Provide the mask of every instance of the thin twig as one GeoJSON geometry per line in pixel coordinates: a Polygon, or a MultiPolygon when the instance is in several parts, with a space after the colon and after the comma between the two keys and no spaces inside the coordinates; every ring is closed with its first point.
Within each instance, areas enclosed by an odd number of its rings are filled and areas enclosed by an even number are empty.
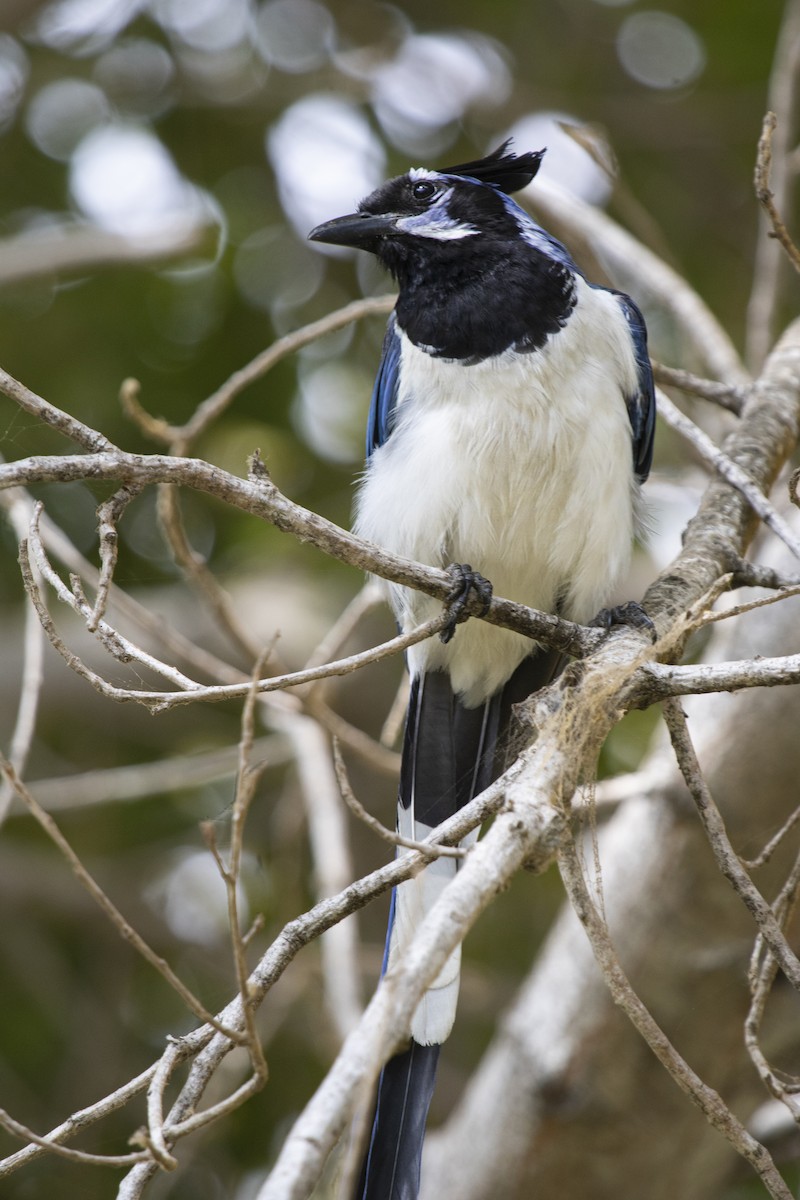
{"type": "MultiPolygon", "coordinates": [[[[751,993],[751,1003],[744,1025],[745,1044],[752,1061],[766,1087],[774,1097],[786,1105],[795,1121],[800,1121],[800,1105],[793,1093],[797,1091],[800,1081],[779,1079],[778,1074],[770,1065],[760,1045],[760,1029],[767,1004],[778,970],[777,960],[766,946],[763,936],[760,932],[755,943],[749,971],[749,981],[751,993]]],[[[776,918],[785,929],[796,905],[800,888],[800,855],[797,855],[792,869],[773,905],[776,918]]]]}
{"type": "Polygon", "coordinates": [[[118,557],[119,541],[117,525],[126,508],[142,489],[139,485],[124,485],[112,496],[98,507],[98,531],[101,566],[94,607],[87,623],[88,632],[94,633],[107,608],[109,594],[118,557]]]}
{"type": "Polygon", "coordinates": [[[788,525],[745,471],[735,463],[689,418],[679,410],[665,394],[658,392],[658,407],[660,415],[673,428],[689,441],[706,461],[724,478],[745,496],[753,509],[769,528],[784,542],[796,557],[800,559],[800,541],[788,525]]]}
{"type": "MultiPolygon", "coordinates": [[[[800,3],[796,0],[788,0],[784,7],[768,86],[768,107],[776,116],[776,129],[771,148],[772,154],[771,186],[775,196],[775,206],[779,212],[790,212],[793,183],[788,160],[796,135],[797,122],[798,66],[800,59],[800,3]]],[[[752,284],[747,310],[747,358],[754,370],[762,363],[773,342],[773,328],[779,304],[785,259],[774,240],[768,237],[771,222],[761,206],[758,213],[758,234],[752,284]]]]}
{"type": "Polygon", "coordinates": [[[788,586],[783,586],[770,595],[732,606],[726,609],[706,612],[698,620],[699,627],[736,617],[748,612],[780,602],[788,598],[800,595],[800,583],[788,586]]]}
{"type": "Polygon", "coordinates": [[[704,780],[692,743],[685,715],[677,699],[671,698],[663,703],[664,717],[679,767],[693,800],[719,869],[752,915],[760,932],[790,983],[800,992],[800,962],[788,943],[771,907],[752,882],[729,840],[722,817],[704,780]]]}
{"type": "MultiPolygon", "coordinates": [[[[44,577],[55,589],[60,599],[86,619],[91,615],[91,607],[84,597],[77,577],[73,577],[73,590],[70,592],[49,565],[38,538],[36,528],[32,525],[29,539],[20,544],[19,562],[25,588],[35,608],[48,639],[74,671],[92,683],[93,687],[113,699],[124,701],[135,699],[141,694],[137,689],[123,689],[110,684],[90,668],[63,643],[46,608],[34,574],[34,563],[44,577]]],[[[202,690],[200,685],[169,665],[160,661],[121,635],[101,619],[96,634],[104,646],[115,658],[124,663],[136,661],[164,676],[177,686],[193,690],[202,690]]]]}
{"type": "Polygon", "coordinates": [[[755,185],[756,197],[769,218],[772,228],[772,236],[778,240],[795,270],[800,272],[800,254],[777,208],[773,192],[770,187],[770,173],[772,162],[772,143],[777,121],[774,112],[768,112],[765,117],[759,142],[755,176],[755,185]]]}
{"type": "MultiPolygon", "coordinates": [[[[39,526],[42,510],[42,503],[36,503],[33,510],[27,540],[20,546],[20,554],[27,556],[30,564],[29,551],[33,556],[36,568],[53,589],[60,600],[85,620],[87,628],[95,618],[95,613],[84,594],[79,576],[71,576],[72,589],[68,589],[48,560],[41,538],[39,526]]],[[[120,662],[125,664],[135,661],[163,676],[178,687],[192,689],[201,686],[170,665],[156,658],[119,633],[101,617],[95,622],[94,635],[107,651],[120,662]]]]}
{"type": "Polygon", "coordinates": [[[158,972],[180,997],[189,1010],[201,1021],[209,1024],[235,1042],[240,1040],[239,1034],[222,1026],[177,976],[167,962],[151,948],[133,928],[86,869],[51,816],[45,812],[19,778],[13,766],[4,755],[0,754],[0,770],[9,781],[17,795],[43,830],[68,862],[77,879],[121,935],[158,972]]]}
{"type": "Polygon", "coordinates": [[[404,670],[402,677],[381,729],[379,740],[383,746],[389,747],[397,745],[404,722],[408,706],[409,688],[409,678],[407,670],[404,670]]]}
{"type": "MultiPolygon", "coordinates": [[[[49,812],[77,810],[97,805],[134,801],[151,796],[197,788],[208,783],[235,777],[238,759],[238,748],[231,746],[208,751],[180,754],[150,762],[136,763],[113,768],[92,770],[71,775],[50,777],[29,781],[28,786],[39,803],[49,812]]],[[[253,749],[256,764],[268,768],[283,766],[291,759],[286,739],[277,733],[258,738],[253,749]]]]}
{"type": "Polygon", "coordinates": [[[331,736],[335,737],[346,747],[359,755],[362,760],[378,771],[393,777],[398,775],[400,767],[400,755],[372,737],[361,729],[353,725],[326,704],[322,698],[312,692],[310,696],[299,695],[304,707],[309,716],[313,717],[331,736]]]}
{"type": "Polygon", "coordinates": [[[438,857],[448,857],[463,858],[468,851],[460,847],[442,846],[432,846],[424,842],[406,838],[386,827],[364,808],[354,794],[337,741],[334,739],[333,748],[335,769],[342,797],[352,813],[384,840],[395,846],[419,852],[432,860],[438,857]]]}
{"type": "MultiPolygon", "coordinates": [[[[122,703],[139,702],[154,712],[162,712],[181,704],[195,700],[213,703],[246,697],[250,683],[202,686],[166,664],[160,662],[100,621],[98,632],[104,635],[106,646],[124,663],[134,659],[164,674],[185,691],[165,692],[134,688],[122,688],[111,684],[90,668],[63,643],[44,604],[34,579],[28,549],[41,549],[33,535],[30,543],[21,543],[19,560],[25,586],[47,637],[69,666],[106,697],[122,703]]],[[[408,633],[400,635],[381,645],[323,666],[259,680],[258,687],[260,693],[274,692],[330,676],[348,674],[383,658],[399,653],[441,631],[449,617],[444,609],[440,614],[408,633]]],[[[88,614],[88,606],[75,591],[79,590],[75,580],[71,594],[50,568],[48,577],[64,600],[78,611],[88,614]]],[[[37,564],[47,574],[49,566],[42,551],[37,558],[37,564]]]]}
{"type": "Polygon", "coordinates": [[[248,985],[249,972],[239,910],[239,891],[245,822],[263,769],[252,765],[258,693],[257,684],[264,667],[268,651],[264,651],[255,661],[250,688],[243,707],[236,788],[232,813],[229,856],[227,867],[217,848],[212,824],[204,824],[204,830],[225,886],[230,930],[237,984],[241,998],[247,1044],[254,1075],[262,1086],[267,1082],[268,1070],[255,1022],[255,1017],[248,985]]]}
{"type": "Polygon", "coordinates": [[[308,668],[320,665],[328,661],[337,654],[355,632],[366,614],[384,603],[384,597],[380,588],[374,581],[370,580],[364,584],[351,600],[331,627],[306,660],[305,667],[308,668]]]}
{"type": "Polygon", "coordinates": [[[42,1137],[38,1137],[24,1148],[0,1160],[0,1179],[8,1176],[28,1162],[73,1136],[123,1107],[146,1088],[156,1069],[155,1063],[113,1092],[90,1105],[73,1113],[64,1121],[42,1137]]]}
{"type": "Polygon", "coordinates": [[[673,387],[714,403],[738,415],[749,393],[749,386],[704,379],[686,370],[670,367],[657,361],[652,361],[653,376],[655,381],[660,384],[673,387]]]}
{"type": "MultiPolygon", "coordinates": [[[[338,893],[354,875],[348,825],[342,809],[332,758],[329,738],[312,718],[297,714],[286,714],[272,718],[290,739],[295,747],[296,764],[307,820],[316,889],[319,898],[338,893]]],[[[362,1012],[361,985],[357,923],[351,919],[327,931],[322,939],[321,946],[324,997],[336,1031],[343,1042],[358,1022],[362,1012]]]]}
{"type": "Polygon", "coordinates": [[[183,519],[178,488],[171,484],[161,484],[158,489],[157,512],[162,531],[173,556],[174,562],[208,607],[217,625],[223,633],[227,635],[247,661],[251,661],[260,655],[260,647],[239,620],[230,597],[210,570],[205,560],[190,544],[183,519]]]}
{"type": "Polygon", "coordinates": [[[138,1162],[145,1161],[151,1156],[146,1152],[135,1152],[122,1155],[98,1155],[63,1146],[49,1138],[40,1136],[26,1126],[12,1118],[5,1110],[0,1109],[0,1125],[12,1135],[62,1158],[87,1165],[115,1167],[128,1167],[138,1162]]]}
{"type": "Polygon", "coordinates": [[[200,404],[188,422],[173,431],[173,439],[188,444],[206,430],[221,414],[238,394],[255,381],[261,378],[282,359],[311,343],[353,322],[370,315],[388,314],[396,301],[396,296],[385,295],[357,300],[279,339],[244,367],[239,369],[216,391],[200,404]]]}
{"type": "Polygon", "coordinates": [[[589,938],[595,958],[615,1003],[620,1006],[674,1081],[704,1114],[709,1123],[725,1137],[734,1149],[752,1165],[774,1200],[791,1200],[791,1193],[779,1173],[767,1149],[748,1133],[715,1090],[703,1082],[677,1051],[633,989],[622,968],[613,947],[607,926],[592,900],[581,869],[578,852],[574,840],[567,835],[559,853],[559,866],[571,903],[589,938]]]}
{"type": "Polygon", "coordinates": [[[760,868],[768,863],[775,851],[786,836],[797,824],[800,819],[800,806],[798,806],[789,817],[775,835],[770,839],[756,858],[751,860],[741,858],[742,865],[748,872],[760,868]]]}
{"type": "Polygon", "coordinates": [[[171,1153],[166,1143],[163,1128],[163,1105],[164,1093],[173,1073],[180,1063],[180,1050],[177,1043],[171,1042],[163,1053],[147,1089],[147,1129],[141,1136],[141,1140],[161,1168],[168,1171],[176,1170],[179,1162],[171,1153]]]}
{"type": "MultiPolygon", "coordinates": [[[[39,704],[44,678],[44,654],[45,638],[43,629],[33,608],[26,605],[24,618],[22,678],[15,722],[9,745],[9,759],[19,775],[23,774],[35,733],[39,704]]],[[[24,493],[11,493],[11,503],[7,512],[18,541],[24,540],[27,529],[28,507],[25,501],[24,493]]],[[[0,827],[5,820],[13,800],[14,792],[6,779],[0,783],[0,827]]]]}
{"type": "Polygon", "coordinates": [[[12,400],[24,410],[37,419],[62,433],[92,453],[112,451],[117,449],[108,438],[39,396],[0,368],[0,392],[12,400]]]}

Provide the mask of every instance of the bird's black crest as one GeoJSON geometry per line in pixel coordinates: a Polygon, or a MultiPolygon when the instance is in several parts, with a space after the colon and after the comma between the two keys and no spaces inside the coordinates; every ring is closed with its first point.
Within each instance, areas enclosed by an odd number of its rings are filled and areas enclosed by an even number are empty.
{"type": "Polygon", "coordinates": [[[537,173],[545,153],[545,149],[529,152],[519,156],[507,152],[512,140],[507,138],[498,148],[482,159],[438,169],[439,173],[446,175],[467,176],[494,187],[507,194],[511,194],[527,186],[537,173]]]}

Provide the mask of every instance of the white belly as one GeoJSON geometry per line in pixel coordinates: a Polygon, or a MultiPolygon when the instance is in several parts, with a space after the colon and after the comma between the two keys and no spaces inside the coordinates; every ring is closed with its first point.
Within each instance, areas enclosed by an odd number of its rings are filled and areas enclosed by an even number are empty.
{"type": "MultiPolygon", "coordinates": [[[[619,346],[593,346],[594,325],[579,310],[551,345],[531,355],[510,354],[469,367],[433,359],[403,339],[402,390],[396,425],[387,443],[373,454],[358,496],[355,532],[395,552],[435,566],[466,562],[492,582],[495,594],[580,621],[589,620],[606,601],[628,562],[633,531],[633,483],[631,433],[623,393],[633,388],[634,368],[628,332],[620,326],[619,346]],[[586,364],[597,362],[602,349],[608,368],[600,371],[586,364]],[[570,353],[570,342],[581,347],[579,356],[570,353]]],[[[436,638],[412,649],[408,657],[412,671],[445,668],[468,704],[477,704],[498,689],[533,647],[529,639],[474,619],[461,626],[447,647],[436,638]]],[[[402,628],[407,629],[437,613],[440,603],[409,589],[391,586],[390,598],[402,628]]],[[[592,293],[584,309],[595,303],[615,302],[604,293],[592,293]]]]}

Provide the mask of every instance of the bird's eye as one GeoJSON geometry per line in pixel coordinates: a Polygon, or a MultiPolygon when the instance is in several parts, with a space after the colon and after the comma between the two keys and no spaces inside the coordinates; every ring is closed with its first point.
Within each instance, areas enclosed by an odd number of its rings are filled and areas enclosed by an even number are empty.
{"type": "Polygon", "coordinates": [[[412,195],[417,200],[428,200],[434,196],[436,192],[436,187],[432,182],[423,180],[413,184],[412,189],[412,195]]]}

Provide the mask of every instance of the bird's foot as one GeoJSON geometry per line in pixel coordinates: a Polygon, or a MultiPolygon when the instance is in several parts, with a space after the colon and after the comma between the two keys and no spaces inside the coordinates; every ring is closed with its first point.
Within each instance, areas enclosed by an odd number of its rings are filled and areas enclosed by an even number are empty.
{"type": "Polygon", "coordinates": [[[640,603],[633,600],[619,605],[602,609],[589,623],[589,627],[598,627],[609,631],[615,624],[648,631],[652,641],[656,640],[656,630],[652,621],[640,603]]]}
{"type": "Polygon", "coordinates": [[[453,580],[453,589],[446,602],[449,619],[439,635],[441,641],[446,644],[454,637],[457,624],[466,619],[468,615],[465,610],[469,599],[470,592],[474,591],[482,605],[480,616],[488,611],[492,599],[493,585],[468,564],[453,563],[447,569],[453,580]]]}

